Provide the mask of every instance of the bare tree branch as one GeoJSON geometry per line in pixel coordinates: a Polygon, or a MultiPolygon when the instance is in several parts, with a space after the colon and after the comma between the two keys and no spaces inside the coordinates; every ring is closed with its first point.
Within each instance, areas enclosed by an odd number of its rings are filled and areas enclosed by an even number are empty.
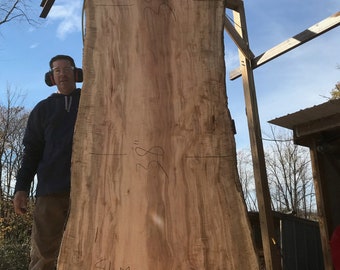
{"type": "MultiPolygon", "coordinates": [[[[294,213],[298,216],[306,218],[313,218],[313,214],[316,210],[316,205],[310,158],[308,149],[295,145],[292,139],[292,134],[288,133],[279,133],[272,128],[271,133],[265,141],[270,141],[265,150],[267,175],[270,188],[272,205],[273,209],[279,212],[290,213],[294,213]]],[[[241,150],[237,152],[239,177],[243,191],[245,202],[249,211],[258,211],[255,193],[255,186],[252,168],[251,157],[250,152],[245,150],[241,150]]]]}
{"type": "Polygon", "coordinates": [[[19,21],[23,20],[28,23],[32,25],[38,24],[38,21],[33,18],[38,18],[38,16],[37,12],[35,12],[34,6],[38,6],[36,2],[31,3],[31,1],[27,0],[9,0],[5,1],[2,1],[2,3],[0,3],[0,25],[11,22],[12,21],[19,21]]]}

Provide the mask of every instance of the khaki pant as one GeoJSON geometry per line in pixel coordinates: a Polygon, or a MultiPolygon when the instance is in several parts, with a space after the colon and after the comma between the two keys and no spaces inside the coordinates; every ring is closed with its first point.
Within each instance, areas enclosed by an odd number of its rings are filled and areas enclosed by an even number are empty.
{"type": "Polygon", "coordinates": [[[61,242],[67,219],[69,210],[70,195],[68,194],[60,194],[37,197],[36,203],[34,211],[32,232],[31,241],[31,261],[29,266],[29,270],[52,270],[56,269],[56,263],[58,256],[61,242]]]}

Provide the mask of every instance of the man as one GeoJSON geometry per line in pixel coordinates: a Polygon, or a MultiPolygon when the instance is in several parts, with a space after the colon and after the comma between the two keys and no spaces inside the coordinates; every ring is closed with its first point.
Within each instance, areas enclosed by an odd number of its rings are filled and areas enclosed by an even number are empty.
{"type": "Polygon", "coordinates": [[[17,215],[26,213],[28,195],[35,175],[37,175],[36,200],[33,217],[31,259],[29,270],[50,270],[55,269],[61,241],[69,210],[70,192],[70,173],[72,146],[74,127],[76,120],[80,96],[80,89],[76,89],[76,82],[82,81],[82,70],[76,67],[73,59],[66,55],[57,55],[50,60],[50,72],[46,73],[45,80],[49,86],[56,85],[58,91],[37,104],[30,114],[23,141],[24,151],[22,163],[17,175],[14,197],[14,208],[17,215]]]}

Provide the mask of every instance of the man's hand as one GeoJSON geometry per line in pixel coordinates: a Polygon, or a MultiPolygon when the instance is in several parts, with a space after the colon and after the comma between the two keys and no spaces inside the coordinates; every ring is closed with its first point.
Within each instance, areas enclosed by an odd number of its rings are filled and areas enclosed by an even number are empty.
{"type": "Polygon", "coordinates": [[[15,213],[19,214],[21,215],[26,213],[27,212],[28,194],[26,191],[17,191],[15,194],[14,198],[13,200],[15,213]]]}

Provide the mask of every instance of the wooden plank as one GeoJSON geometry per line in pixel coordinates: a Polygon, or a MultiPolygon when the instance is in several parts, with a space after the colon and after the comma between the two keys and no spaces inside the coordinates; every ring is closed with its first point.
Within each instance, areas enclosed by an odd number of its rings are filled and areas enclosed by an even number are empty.
{"type": "MultiPolygon", "coordinates": [[[[255,85],[253,73],[249,60],[239,51],[240,64],[241,62],[243,64],[241,68],[246,107],[246,111],[251,147],[254,175],[259,212],[259,213],[263,251],[265,260],[265,266],[267,270],[277,270],[282,269],[281,266],[280,247],[278,245],[278,239],[276,239],[274,228],[274,222],[271,207],[271,200],[267,177],[263,146],[257,104],[255,85]]],[[[248,38],[245,14],[243,5],[239,10],[233,12],[235,23],[240,26],[237,30],[247,44],[248,42],[248,38]]]]}
{"type": "Polygon", "coordinates": [[[259,269],[250,226],[237,173],[236,150],[231,118],[226,103],[223,35],[224,1],[180,1],[94,0],[85,2],[86,22],[86,32],[83,63],[84,79],[79,111],[76,126],[72,162],[71,210],[63,241],[59,259],[58,270],[128,269],[132,270],[245,269],[259,269]]]}
{"type": "MultiPolygon", "coordinates": [[[[251,68],[255,69],[260,66],[297,47],[303,44],[340,25],[340,11],[323,20],[307,29],[296,35],[277,45],[253,59],[251,63],[251,68]]],[[[241,76],[240,66],[234,70],[230,72],[229,77],[232,81],[233,80],[241,76]]]]}
{"type": "Polygon", "coordinates": [[[331,233],[330,230],[331,226],[330,226],[328,218],[330,217],[329,212],[329,207],[326,203],[327,199],[326,187],[327,183],[323,183],[322,180],[327,178],[323,176],[325,173],[323,169],[322,163],[318,155],[317,148],[316,140],[314,139],[312,143],[309,145],[310,149],[310,153],[313,173],[314,189],[315,189],[317,206],[318,212],[318,219],[320,231],[321,242],[323,254],[324,266],[324,270],[333,270],[333,266],[329,242],[331,233]]]}
{"type": "Polygon", "coordinates": [[[239,49],[246,58],[250,60],[254,58],[255,56],[251,50],[250,49],[248,43],[246,43],[235,29],[234,27],[226,16],[225,15],[224,22],[224,26],[227,32],[239,49]]]}
{"type": "Polygon", "coordinates": [[[40,5],[42,8],[45,4],[47,0],[42,0],[40,5]]]}
{"type": "Polygon", "coordinates": [[[226,0],[225,3],[226,8],[233,10],[238,10],[240,5],[242,5],[243,1],[242,3],[243,0],[226,0]]]}
{"type": "Polygon", "coordinates": [[[43,0],[41,3],[41,7],[42,5],[43,9],[40,15],[41,18],[46,18],[49,12],[55,1],[56,0],[43,0]]]}

